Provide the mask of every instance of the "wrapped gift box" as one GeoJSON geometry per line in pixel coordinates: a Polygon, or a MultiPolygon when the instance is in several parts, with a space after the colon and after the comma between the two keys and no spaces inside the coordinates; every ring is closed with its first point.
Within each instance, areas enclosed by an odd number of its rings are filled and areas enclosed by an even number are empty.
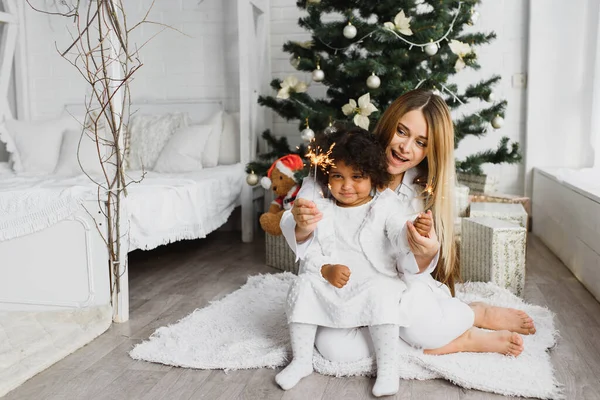
{"type": "Polygon", "coordinates": [[[528,215],[531,213],[530,203],[530,199],[528,197],[496,193],[491,194],[472,192],[469,196],[469,200],[471,203],[476,202],[483,202],[506,203],[521,204],[524,208],[528,215]]]}
{"type": "Polygon", "coordinates": [[[524,208],[521,204],[487,202],[486,202],[474,202],[476,203],[471,203],[469,217],[490,217],[510,222],[520,225],[522,227],[527,228],[528,224],[528,216],[524,208]]]}
{"type": "Polygon", "coordinates": [[[471,218],[462,218],[462,232],[460,240],[460,265],[462,280],[467,281],[476,281],[493,282],[498,285],[506,288],[518,296],[522,296],[525,282],[526,264],[526,240],[527,232],[525,228],[516,224],[506,221],[488,217],[471,218]]]}
{"type": "Polygon", "coordinates": [[[265,233],[266,251],[266,265],[276,268],[283,271],[288,271],[296,274],[298,273],[299,263],[295,262],[295,255],[288,245],[283,235],[274,236],[267,233],[265,233]]]}

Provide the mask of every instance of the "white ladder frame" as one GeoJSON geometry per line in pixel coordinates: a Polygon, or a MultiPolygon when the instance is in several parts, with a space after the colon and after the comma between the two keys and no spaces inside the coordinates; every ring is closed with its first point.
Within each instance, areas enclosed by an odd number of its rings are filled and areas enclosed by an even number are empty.
{"type": "MultiPolygon", "coordinates": [[[[272,126],[272,115],[266,107],[260,107],[257,101],[260,94],[269,92],[271,76],[270,43],[270,6],[268,0],[238,0],[239,75],[240,81],[240,162],[245,165],[256,158],[259,134],[272,126]]],[[[253,241],[255,216],[253,202],[253,188],[244,183],[241,195],[242,219],[242,242],[249,242],[253,241]]]]}

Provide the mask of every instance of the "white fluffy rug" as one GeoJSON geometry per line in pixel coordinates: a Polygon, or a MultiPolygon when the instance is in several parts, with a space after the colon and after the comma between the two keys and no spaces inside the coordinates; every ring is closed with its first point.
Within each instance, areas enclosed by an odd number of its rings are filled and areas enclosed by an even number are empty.
{"type": "MultiPolygon", "coordinates": [[[[220,369],[231,370],[267,367],[272,368],[286,365],[290,351],[289,337],[284,310],[284,304],[289,286],[295,276],[289,273],[251,276],[244,286],[226,297],[192,313],[175,324],[157,329],[149,340],[137,345],[130,353],[132,358],[177,366],[202,369],[220,369]]],[[[561,398],[560,384],[554,378],[553,370],[547,350],[555,345],[557,333],[554,328],[553,313],[545,308],[527,304],[506,290],[492,284],[480,283],[471,283],[460,286],[458,297],[466,301],[485,301],[494,305],[523,309],[535,320],[537,332],[534,336],[524,336],[525,351],[517,358],[495,354],[465,353],[440,356],[427,356],[407,346],[402,349],[400,360],[400,377],[404,379],[426,379],[443,378],[468,389],[476,389],[505,395],[535,397],[544,399],[561,398]]],[[[352,363],[331,363],[315,352],[314,365],[316,371],[323,374],[339,376],[372,375],[374,371],[374,362],[371,358],[352,363]]]]}
{"type": "Polygon", "coordinates": [[[73,352],[88,343],[108,329],[112,322],[112,310],[111,305],[71,311],[51,311],[35,312],[13,311],[0,311],[0,397],[17,387],[27,380],[73,352]]]}

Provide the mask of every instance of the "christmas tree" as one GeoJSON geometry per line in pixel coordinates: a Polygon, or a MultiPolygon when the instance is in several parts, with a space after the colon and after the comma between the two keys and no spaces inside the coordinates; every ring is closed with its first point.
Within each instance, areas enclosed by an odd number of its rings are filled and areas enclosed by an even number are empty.
{"type": "MultiPolygon", "coordinates": [[[[287,120],[298,120],[303,139],[310,140],[316,130],[324,129],[334,121],[351,121],[365,129],[373,128],[382,112],[401,94],[416,88],[428,89],[443,97],[452,110],[472,102],[481,108],[476,113],[455,116],[455,149],[461,140],[469,135],[482,136],[502,126],[507,101],[495,101],[493,88],[501,76],[494,76],[461,89],[451,82],[450,78],[465,68],[480,69],[474,49],[493,40],[496,33],[466,33],[465,27],[475,24],[479,15],[474,8],[481,0],[438,0],[434,1],[414,0],[300,0],[296,4],[309,15],[299,19],[299,25],[312,33],[312,40],[305,42],[287,41],[283,50],[291,55],[290,62],[299,71],[312,72],[313,81],[327,86],[326,98],[314,98],[306,92],[308,85],[292,75],[283,80],[275,79],[270,83],[277,96],[260,96],[259,103],[272,109],[287,120]]],[[[497,149],[484,151],[456,161],[457,171],[479,175],[483,173],[480,165],[486,163],[515,163],[521,160],[518,143],[510,143],[508,138],[502,137],[497,149]]],[[[291,151],[286,141],[275,139],[268,131],[263,136],[272,146],[273,151],[248,165],[247,170],[263,174],[274,158],[293,152],[304,155],[304,148],[291,151]]]]}

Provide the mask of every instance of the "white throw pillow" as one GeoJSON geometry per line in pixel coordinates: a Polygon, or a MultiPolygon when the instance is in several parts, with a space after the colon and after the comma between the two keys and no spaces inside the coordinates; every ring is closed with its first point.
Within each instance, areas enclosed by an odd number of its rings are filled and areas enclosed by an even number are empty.
{"type": "Polygon", "coordinates": [[[240,162],[240,135],[239,116],[239,112],[231,114],[225,112],[223,115],[223,130],[221,135],[219,156],[218,161],[218,165],[228,165],[235,164],[240,162]]]}
{"type": "Polygon", "coordinates": [[[215,132],[221,129],[221,124],[222,114],[218,113],[204,123],[193,125],[177,130],[165,146],[159,157],[153,171],[164,173],[176,173],[200,170],[204,167],[204,160],[209,141],[213,137],[215,132]]]}
{"type": "Polygon", "coordinates": [[[56,175],[65,176],[73,176],[82,174],[84,170],[88,174],[97,176],[102,174],[102,170],[98,156],[96,143],[87,133],[82,136],[81,129],[74,130],[69,128],[64,134],[57,167],[54,172],[56,175]]]}
{"type": "Polygon", "coordinates": [[[71,116],[58,119],[43,121],[21,121],[12,119],[5,121],[4,131],[0,134],[0,139],[7,143],[7,148],[11,155],[11,161],[15,172],[19,174],[51,174],[55,170],[59,156],[63,133],[67,128],[73,128],[76,124],[71,116]]]}
{"type": "Polygon", "coordinates": [[[187,126],[187,117],[185,113],[169,113],[160,115],[135,115],[132,117],[128,127],[129,131],[129,149],[128,164],[130,170],[152,170],[163,148],[176,130],[187,126]]]}
{"type": "Polygon", "coordinates": [[[208,125],[193,125],[177,130],[163,149],[154,167],[154,171],[162,173],[175,173],[195,171],[202,169],[202,161],[203,151],[207,141],[212,131],[212,127],[208,125]]]}
{"type": "Polygon", "coordinates": [[[207,168],[214,167],[218,165],[218,161],[220,149],[221,134],[223,127],[223,113],[224,112],[220,111],[212,117],[211,117],[208,123],[214,125],[214,128],[211,133],[207,141],[203,154],[202,163],[203,167],[207,168]]]}

